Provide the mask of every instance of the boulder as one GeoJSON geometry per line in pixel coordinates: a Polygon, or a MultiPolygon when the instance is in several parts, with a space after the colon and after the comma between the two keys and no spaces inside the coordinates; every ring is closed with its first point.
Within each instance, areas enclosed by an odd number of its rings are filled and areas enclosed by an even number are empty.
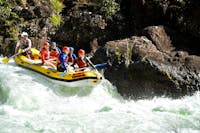
{"type": "Polygon", "coordinates": [[[105,77],[110,81],[116,86],[119,93],[124,96],[128,98],[138,99],[143,98],[151,98],[155,96],[166,96],[174,98],[178,98],[186,95],[190,95],[199,89],[200,85],[200,69],[199,56],[190,56],[187,52],[183,51],[176,51],[171,43],[170,39],[165,32],[163,28],[157,29],[159,27],[151,27],[153,31],[160,31],[165,34],[160,34],[156,36],[150,34],[153,41],[144,36],[134,36],[125,39],[112,41],[107,42],[104,47],[98,49],[94,55],[93,62],[96,63],[108,62],[108,65],[104,72],[105,77]]]}

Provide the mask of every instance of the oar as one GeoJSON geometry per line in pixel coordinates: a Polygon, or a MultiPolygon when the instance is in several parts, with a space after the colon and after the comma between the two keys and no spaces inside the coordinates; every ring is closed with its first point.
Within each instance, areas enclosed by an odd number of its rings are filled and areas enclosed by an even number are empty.
{"type": "Polygon", "coordinates": [[[64,70],[64,72],[62,72],[59,76],[63,77],[64,76],[67,74],[67,71],[69,69],[69,65],[65,64],[67,69],[67,70],[64,70]]]}
{"type": "Polygon", "coordinates": [[[95,66],[90,60],[87,56],[86,59],[90,65],[90,67],[91,65],[93,69],[94,68],[97,72],[97,70],[95,66]]]}
{"type": "Polygon", "coordinates": [[[10,59],[16,56],[21,54],[23,52],[18,52],[20,53],[15,54],[12,56],[8,58],[6,57],[2,59],[3,64],[4,63],[8,63],[10,59]]]}

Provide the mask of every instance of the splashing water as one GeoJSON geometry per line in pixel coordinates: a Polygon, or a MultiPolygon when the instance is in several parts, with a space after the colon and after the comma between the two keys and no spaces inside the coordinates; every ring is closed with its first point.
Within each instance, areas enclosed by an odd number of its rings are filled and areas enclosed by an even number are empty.
{"type": "Polygon", "coordinates": [[[142,100],[136,101],[123,99],[117,92],[115,87],[112,86],[107,80],[103,80],[100,84],[93,88],[72,88],[55,84],[45,77],[35,72],[33,72],[15,65],[12,61],[7,64],[0,64],[0,133],[72,133],[121,133],[147,133],[151,132],[180,133],[187,133],[189,132],[200,133],[200,96],[198,92],[193,96],[187,97],[178,100],[174,100],[167,98],[155,98],[151,100],[142,100]]]}

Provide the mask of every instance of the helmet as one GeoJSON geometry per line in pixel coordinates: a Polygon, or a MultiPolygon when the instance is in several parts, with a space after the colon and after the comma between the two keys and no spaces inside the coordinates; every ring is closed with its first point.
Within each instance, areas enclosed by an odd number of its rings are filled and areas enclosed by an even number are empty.
{"type": "Polygon", "coordinates": [[[81,49],[79,49],[78,54],[81,55],[85,54],[85,50],[81,49]]]}
{"type": "Polygon", "coordinates": [[[44,45],[45,46],[49,46],[49,43],[48,42],[44,42],[43,46],[44,45]]]}
{"type": "Polygon", "coordinates": [[[69,51],[69,48],[66,46],[65,45],[62,49],[62,51],[69,51]]]}
{"type": "Polygon", "coordinates": [[[50,42],[51,46],[56,46],[56,42],[51,42],[51,44],[50,42]]]}
{"type": "Polygon", "coordinates": [[[23,37],[27,36],[28,38],[28,33],[26,32],[22,32],[21,37],[23,37]]]}
{"type": "Polygon", "coordinates": [[[69,47],[70,52],[71,51],[74,51],[74,48],[73,47],[69,47]]]}

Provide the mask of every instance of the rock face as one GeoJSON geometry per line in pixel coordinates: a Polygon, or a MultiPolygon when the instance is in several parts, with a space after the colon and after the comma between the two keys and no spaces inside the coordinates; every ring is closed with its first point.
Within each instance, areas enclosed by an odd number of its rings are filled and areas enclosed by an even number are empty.
{"type": "Polygon", "coordinates": [[[184,51],[176,51],[171,42],[170,37],[165,31],[165,28],[162,26],[153,26],[145,29],[145,34],[149,35],[150,39],[144,36],[139,37],[137,36],[121,40],[107,42],[105,46],[97,51],[94,57],[97,63],[102,62],[108,61],[110,64],[105,71],[105,77],[109,79],[113,84],[117,86],[118,90],[122,95],[134,98],[147,98],[155,96],[170,96],[176,98],[187,94],[191,94],[195,91],[199,89],[200,85],[200,64],[199,66],[200,58],[197,56],[193,56],[184,51]]]}
{"type": "Polygon", "coordinates": [[[162,1],[154,0],[149,1],[147,0],[123,0],[121,3],[122,12],[130,26],[129,29],[135,33],[140,33],[142,29],[143,29],[148,26],[157,25],[164,25],[173,29],[177,32],[176,33],[173,40],[177,42],[173,44],[179,48],[183,48],[187,50],[193,54],[199,54],[200,52],[200,51],[196,49],[196,42],[199,42],[200,35],[199,30],[200,32],[200,20],[199,15],[200,11],[199,4],[200,6],[200,1],[196,0],[166,0],[162,1]],[[185,39],[182,42],[181,39],[185,39]],[[187,41],[190,40],[190,43],[187,41]]]}
{"type": "Polygon", "coordinates": [[[63,12],[64,24],[60,26],[56,33],[51,36],[53,40],[56,40],[61,43],[67,45],[71,45],[78,49],[79,48],[84,48],[88,52],[92,50],[90,46],[90,42],[95,38],[100,42],[99,45],[104,45],[107,41],[112,40],[118,39],[122,37],[126,37],[129,33],[129,29],[128,29],[123,17],[120,14],[107,18],[101,14],[97,14],[99,13],[95,10],[95,5],[85,4],[77,4],[70,8],[68,6],[63,12]]]}
{"type": "Polygon", "coordinates": [[[24,31],[28,32],[29,36],[30,37],[32,41],[33,47],[40,48],[42,43],[48,39],[48,34],[52,29],[52,25],[49,21],[48,17],[50,17],[52,13],[52,9],[51,9],[49,1],[43,0],[27,0],[23,1],[13,1],[14,4],[16,2],[18,5],[13,6],[11,9],[12,9],[12,13],[16,14],[14,19],[10,18],[4,22],[10,24],[10,30],[5,23],[1,30],[1,35],[3,35],[3,40],[1,45],[2,47],[2,54],[6,56],[9,56],[13,54],[15,47],[17,41],[20,36],[20,34],[24,31]]]}

